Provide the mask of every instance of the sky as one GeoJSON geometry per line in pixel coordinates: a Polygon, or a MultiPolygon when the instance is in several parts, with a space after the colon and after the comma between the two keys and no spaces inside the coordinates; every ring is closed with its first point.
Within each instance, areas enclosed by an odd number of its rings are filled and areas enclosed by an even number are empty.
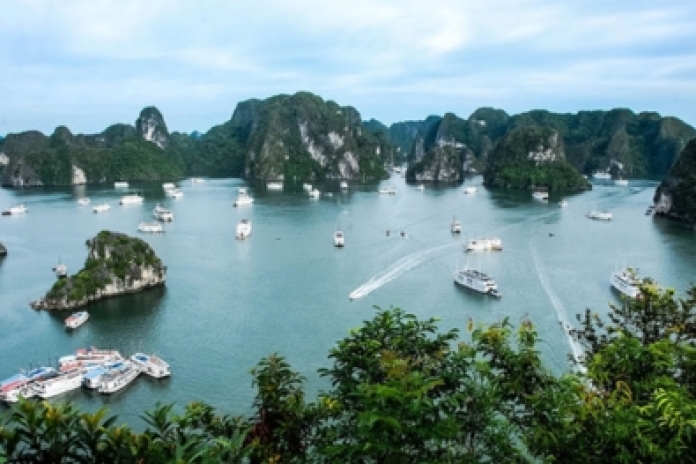
{"type": "Polygon", "coordinates": [[[66,125],[75,133],[96,133],[115,123],[134,123],[142,107],[155,106],[162,112],[170,131],[203,132],[230,119],[238,102],[306,91],[357,109],[364,120],[374,118],[386,124],[452,112],[465,118],[482,105],[499,108],[513,114],[541,108],[564,113],[620,107],[678,117],[696,127],[696,0],[494,0],[490,1],[448,0],[185,0],[4,0],[0,5],[0,134],[36,129],[50,135],[57,125],[66,125]]]}

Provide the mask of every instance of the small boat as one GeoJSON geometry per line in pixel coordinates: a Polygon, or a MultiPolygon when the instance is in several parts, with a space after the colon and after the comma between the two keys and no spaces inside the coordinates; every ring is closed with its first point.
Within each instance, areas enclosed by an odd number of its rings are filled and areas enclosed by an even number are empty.
{"type": "Polygon", "coordinates": [[[342,231],[338,230],[334,233],[334,246],[340,248],[344,247],[344,235],[342,231]]]}
{"type": "Polygon", "coordinates": [[[89,318],[89,313],[85,311],[81,311],[72,314],[67,318],[65,320],[65,324],[66,328],[73,329],[77,328],[86,322],[89,318]]]}
{"type": "Polygon", "coordinates": [[[383,189],[380,189],[379,192],[380,194],[384,194],[395,195],[396,193],[396,188],[392,185],[387,188],[383,189]]]}
{"type": "Polygon", "coordinates": [[[347,190],[349,187],[347,181],[346,182],[345,180],[340,182],[340,189],[343,190],[347,190]]]}
{"type": "Polygon", "coordinates": [[[153,217],[158,220],[164,222],[172,222],[174,218],[173,212],[163,207],[158,203],[153,210],[153,217]]]}
{"type": "Polygon", "coordinates": [[[272,181],[267,183],[267,190],[272,191],[282,191],[283,189],[283,182],[277,181],[272,181]]]}
{"type": "Polygon", "coordinates": [[[465,187],[463,193],[466,194],[475,194],[477,190],[476,187],[470,186],[469,187],[465,187]]]}
{"type": "Polygon", "coordinates": [[[560,201],[559,200],[558,206],[562,208],[567,207],[568,203],[568,201],[564,199],[560,201]]]}
{"type": "Polygon", "coordinates": [[[313,188],[311,184],[307,183],[303,183],[303,190],[310,192],[313,188]]]}
{"type": "Polygon", "coordinates": [[[10,209],[3,211],[3,215],[7,216],[12,215],[18,215],[23,214],[27,212],[27,208],[22,204],[8,208],[10,209]]]}
{"type": "Polygon", "coordinates": [[[481,238],[479,239],[469,240],[465,246],[464,244],[465,251],[502,251],[503,248],[501,239],[497,238],[481,238]]]}
{"type": "Polygon", "coordinates": [[[242,219],[237,225],[236,230],[236,238],[242,240],[246,239],[251,233],[252,229],[252,225],[250,220],[246,219],[242,219]]]}
{"type": "Polygon", "coordinates": [[[114,182],[114,187],[117,188],[128,188],[129,186],[128,182],[122,181],[118,181],[114,182]]]}
{"type": "Polygon", "coordinates": [[[533,191],[532,195],[534,199],[541,201],[548,201],[549,197],[548,191],[544,188],[538,188],[533,191]]]}
{"type": "Polygon", "coordinates": [[[79,198],[77,202],[79,206],[85,206],[90,204],[90,200],[88,197],[79,198]]]}
{"type": "Polygon", "coordinates": [[[83,379],[83,372],[79,368],[65,372],[59,373],[58,375],[34,381],[32,388],[35,394],[43,399],[45,399],[56,396],[62,393],[76,389],[81,386],[83,379]]]}
{"type": "Polygon", "coordinates": [[[129,359],[135,364],[140,367],[141,372],[155,378],[161,378],[171,376],[170,366],[160,358],[154,355],[148,355],[141,353],[136,353],[129,359]]]}
{"type": "Polygon", "coordinates": [[[132,193],[134,194],[129,194],[122,196],[119,202],[121,205],[132,204],[142,204],[144,199],[143,198],[143,197],[136,193],[132,193]]]}
{"type": "Polygon", "coordinates": [[[68,269],[66,265],[60,262],[59,258],[59,263],[51,269],[56,275],[59,278],[63,278],[67,277],[68,271],[68,269]]]}
{"type": "Polygon", "coordinates": [[[205,181],[205,179],[198,177],[194,177],[190,179],[192,184],[199,183],[204,183],[205,181]]]}
{"type": "Polygon", "coordinates": [[[175,188],[171,189],[165,190],[165,195],[169,197],[177,199],[182,197],[185,195],[184,194],[180,189],[175,188]]]}
{"type": "Polygon", "coordinates": [[[93,208],[93,212],[95,213],[99,213],[108,211],[111,209],[110,205],[106,203],[101,203],[103,204],[95,205],[93,208]]]}
{"type": "Polygon", "coordinates": [[[176,185],[174,183],[170,182],[165,182],[167,183],[163,183],[162,188],[163,186],[163,190],[168,191],[166,190],[176,189],[176,185]]]}
{"type": "Polygon", "coordinates": [[[593,174],[593,178],[597,180],[609,180],[611,179],[611,175],[609,172],[605,171],[598,171],[593,174]]]}
{"type": "Polygon", "coordinates": [[[138,226],[138,231],[148,233],[163,233],[164,229],[162,225],[158,222],[141,222],[138,226]]]}
{"type": "Polygon", "coordinates": [[[619,178],[614,181],[615,185],[620,186],[628,186],[629,182],[627,179],[623,179],[619,178]]]}
{"type": "Polygon", "coordinates": [[[423,191],[424,191],[424,184],[419,184],[417,187],[418,190],[423,191]]]}
{"type": "Polygon", "coordinates": [[[613,219],[613,216],[611,212],[602,211],[596,210],[591,210],[590,212],[586,213],[586,217],[591,219],[608,221],[613,219]]]}
{"type": "Polygon", "coordinates": [[[239,188],[238,191],[238,195],[236,200],[234,201],[233,205],[236,206],[251,205],[253,202],[253,198],[249,195],[248,194],[246,188],[239,188]]]}
{"type": "Polygon", "coordinates": [[[496,282],[491,276],[480,271],[466,267],[456,270],[454,273],[454,280],[456,284],[472,289],[478,292],[490,295],[499,299],[502,296],[498,289],[496,282]]]}
{"type": "Polygon", "coordinates": [[[312,189],[312,190],[308,192],[309,198],[319,198],[320,196],[320,191],[317,189],[312,189]]]}
{"type": "Polygon", "coordinates": [[[461,225],[460,221],[456,220],[454,217],[451,223],[451,233],[456,233],[454,234],[461,233],[461,225]]]}
{"type": "Polygon", "coordinates": [[[620,292],[630,298],[637,298],[640,294],[640,282],[632,268],[624,268],[619,271],[613,272],[610,277],[610,282],[613,287],[620,292]]]}
{"type": "Polygon", "coordinates": [[[101,377],[98,389],[99,393],[106,394],[114,393],[124,388],[132,382],[140,373],[140,367],[129,361],[124,361],[122,366],[110,370],[101,377]]]}

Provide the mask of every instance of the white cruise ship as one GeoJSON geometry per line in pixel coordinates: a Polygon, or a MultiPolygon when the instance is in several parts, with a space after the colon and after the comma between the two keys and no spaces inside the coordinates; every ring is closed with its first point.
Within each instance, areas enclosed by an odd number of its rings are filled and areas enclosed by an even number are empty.
{"type": "Polygon", "coordinates": [[[498,289],[497,285],[493,278],[486,274],[480,271],[465,267],[465,268],[454,271],[454,281],[458,284],[474,290],[478,292],[490,295],[499,298],[502,296],[498,289]]]}
{"type": "Polygon", "coordinates": [[[143,197],[136,193],[132,193],[134,194],[129,194],[122,196],[119,202],[121,205],[132,204],[142,204],[143,202],[143,197]]]}
{"type": "Polygon", "coordinates": [[[247,188],[239,188],[238,190],[238,194],[237,198],[234,202],[233,204],[235,207],[239,206],[250,205],[253,203],[253,199],[248,193],[246,189],[247,188]]]}
{"type": "Polygon", "coordinates": [[[236,230],[236,238],[242,240],[246,239],[251,233],[252,229],[252,225],[250,220],[246,219],[242,219],[237,225],[236,230]]]}
{"type": "Polygon", "coordinates": [[[97,389],[101,383],[101,380],[103,376],[112,370],[116,369],[120,369],[123,365],[123,361],[118,361],[110,363],[105,363],[94,367],[88,370],[84,375],[83,381],[83,385],[87,388],[93,389],[97,389]]]}
{"type": "Polygon", "coordinates": [[[106,394],[114,393],[124,388],[132,382],[140,373],[140,367],[129,361],[124,361],[121,367],[113,369],[106,373],[101,377],[98,389],[99,393],[106,394]]]}
{"type": "Polygon", "coordinates": [[[631,268],[624,268],[619,271],[611,273],[610,282],[614,288],[623,294],[631,298],[637,298],[640,294],[640,281],[636,278],[635,273],[631,268]]]}
{"type": "Polygon", "coordinates": [[[111,208],[109,204],[107,203],[104,203],[96,205],[93,208],[93,212],[95,213],[99,213],[109,211],[111,208]]]}
{"type": "Polygon", "coordinates": [[[164,361],[156,355],[148,355],[141,353],[135,353],[130,359],[132,362],[140,367],[141,372],[155,378],[160,378],[167,377],[171,375],[169,364],[164,361]]]}
{"type": "Polygon", "coordinates": [[[43,380],[38,380],[33,383],[33,389],[36,395],[44,399],[56,396],[62,393],[79,388],[82,384],[83,378],[83,372],[79,369],[75,369],[70,371],[62,373],[54,377],[43,380]]]}
{"type": "Polygon", "coordinates": [[[164,222],[172,222],[174,218],[173,212],[170,210],[163,207],[158,203],[153,210],[153,217],[158,220],[164,222]]]}
{"type": "Polygon", "coordinates": [[[469,240],[465,246],[464,244],[465,251],[502,251],[503,248],[501,238],[481,238],[477,239],[469,240]]]}

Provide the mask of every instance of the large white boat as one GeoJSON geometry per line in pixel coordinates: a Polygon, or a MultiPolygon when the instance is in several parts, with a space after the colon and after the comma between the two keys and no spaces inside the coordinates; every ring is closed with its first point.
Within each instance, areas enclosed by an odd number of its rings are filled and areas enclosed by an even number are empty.
{"type": "Polygon", "coordinates": [[[85,206],[90,204],[90,198],[86,197],[85,197],[78,199],[78,201],[77,202],[79,206],[85,206]]]}
{"type": "Polygon", "coordinates": [[[79,369],[75,369],[70,371],[62,373],[54,377],[35,381],[32,387],[36,395],[44,399],[46,399],[60,394],[69,391],[79,388],[81,386],[83,379],[83,372],[79,369]]]}
{"type": "Polygon", "coordinates": [[[101,380],[103,376],[112,370],[119,369],[123,367],[123,361],[116,361],[95,366],[95,367],[87,370],[84,375],[83,381],[83,385],[88,388],[93,389],[98,388],[101,383],[101,380]]]}
{"type": "Polygon", "coordinates": [[[67,361],[74,359],[85,363],[92,362],[97,362],[101,363],[110,362],[123,359],[119,351],[115,350],[101,349],[94,347],[84,348],[76,350],[75,355],[66,356],[59,359],[59,363],[62,364],[67,361]]]}
{"type": "Polygon", "coordinates": [[[131,193],[133,194],[129,194],[122,196],[119,202],[121,205],[132,204],[142,204],[143,202],[143,197],[140,195],[136,193],[131,193]]]}
{"type": "Polygon", "coordinates": [[[167,182],[162,185],[164,191],[170,190],[172,189],[176,189],[176,184],[175,184],[171,182],[167,182]]]}
{"type": "Polygon", "coordinates": [[[72,314],[67,318],[65,320],[65,324],[66,328],[73,329],[77,328],[86,322],[89,318],[89,313],[86,311],[81,311],[72,314]]]}
{"type": "Polygon", "coordinates": [[[597,180],[609,180],[611,179],[611,175],[609,172],[605,171],[598,171],[593,174],[593,178],[597,180]]]}
{"type": "Polygon", "coordinates": [[[161,378],[171,376],[170,367],[164,360],[155,355],[148,355],[141,353],[136,353],[129,359],[134,363],[140,367],[141,372],[155,378],[161,378]]]}
{"type": "Polygon", "coordinates": [[[491,276],[480,271],[466,267],[456,270],[454,273],[454,281],[458,284],[482,293],[487,294],[499,298],[502,296],[498,289],[496,282],[491,276]]]}
{"type": "Polygon", "coordinates": [[[459,221],[455,218],[454,217],[451,223],[451,233],[461,233],[462,227],[460,221],[459,221]]]}
{"type": "Polygon", "coordinates": [[[475,194],[477,189],[473,186],[468,186],[470,187],[465,187],[463,193],[466,194],[475,194]]]}
{"type": "Polygon", "coordinates": [[[340,248],[344,246],[345,239],[344,236],[343,232],[339,230],[337,230],[334,234],[334,246],[340,248]]]}
{"type": "Polygon", "coordinates": [[[3,212],[2,214],[7,216],[10,215],[18,215],[23,214],[27,212],[27,208],[22,204],[14,206],[13,206],[3,212]]]}
{"type": "Polygon", "coordinates": [[[236,238],[242,240],[246,239],[251,233],[252,229],[252,225],[250,220],[246,219],[242,219],[237,225],[236,230],[236,238]]]}
{"type": "Polygon", "coordinates": [[[129,186],[128,182],[122,181],[118,181],[114,182],[114,187],[117,188],[128,188],[129,186]]]}
{"type": "Polygon", "coordinates": [[[311,189],[308,194],[310,198],[319,198],[320,196],[320,191],[317,189],[311,189]]]}
{"type": "Polygon", "coordinates": [[[164,222],[172,222],[174,218],[173,212],[170,210],[163,207],[158,203],[153,210],[153,217],[158,220],[164,222]]]}
{"type": "Polygon", "coordinates": [[[112,369],[101,377],[98,389],[99,393],[108,394],[114,393],[124,388],[134,380],[140,373],[140,367],[129,361],[124,361],[122,366],[112,369]]]}
{"type": "Polygon", "coordinates": [[[384,194],[395,195],[396,193],[396,189],[393,185],[386,188],[378,190],[380,194],[384,194]]]}
{"type": "Polygon", "coordinates": [[[610,277],[610,283],[614,288],[623,294],[631,298],[637,298],[640,294],[640,287],[639,289],[640,282],[631,268],[624,268],[619,271],[613,272],[610,277]]]}
{"type": "Polygon", "coordinates": [[[613,216],[611,212],[602,211],[596,210],[590,210],[586,215],[586,217],[591,219],[598,220],[603,220],[607,221],[613,219],[613,216]]]}
{"type": "Polygon", "coordinates": [[[93,208],[93,212],[95,213],[99,213],[109,211],[111,208],[109,204],[107,203],[104,203],[96,205],[93,208]]]}
{"type": "Polygon", "coordinates": [[[283,189],[283,182],[277,181],[272,181],[267,183],[267,190],[272,191],[282,191],[283,189]]]}
{"type": "Polygon", "coordinates": [[[253,203],[253,199],[248,193],[246,189],[247,188],[239,188],[238,190],[238,194],[237,198],[232,205],[237,206],[250,205],[253,203]]]}
{"type": "Polygon", "coordinates": [[[163,233],[164,229],[162,225],[158,222],[141,222],[138,226],[138,231],[148,233],[163,233]]]}
{"type": "Polygon", "coordinates": [[[477,239],[473,239],[468,241],[466,245],[464,245],[465,251],[500,251],[503,249],[502,242],[500,238],[481,238],[477,239]]]}

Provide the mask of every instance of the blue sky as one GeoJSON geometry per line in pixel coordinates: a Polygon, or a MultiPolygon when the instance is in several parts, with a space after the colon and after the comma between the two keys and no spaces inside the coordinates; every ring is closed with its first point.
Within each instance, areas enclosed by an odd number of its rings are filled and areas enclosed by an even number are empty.
{"type": "Polygon", "coordinates": [[[200,0],[116,0],[3,0],[0,21],[0,134],[35,129],[50,134],[57,125],[67,125],[73,132],[96,133],[116,122],[133,123],[142,107],[153,105],[161,110],[171,131],[203,131],[230,118],[238,101],[306,90],[359,110],[364,120],[375,118],[387,124],[452,112],[464,118],[480,106],[491,106],[515,113],[541,108],[561,112],[621,107],[676,116],[696,126],[696,4],[693,0],[635,1],[467,0],[323,0],[200,0]]]}

